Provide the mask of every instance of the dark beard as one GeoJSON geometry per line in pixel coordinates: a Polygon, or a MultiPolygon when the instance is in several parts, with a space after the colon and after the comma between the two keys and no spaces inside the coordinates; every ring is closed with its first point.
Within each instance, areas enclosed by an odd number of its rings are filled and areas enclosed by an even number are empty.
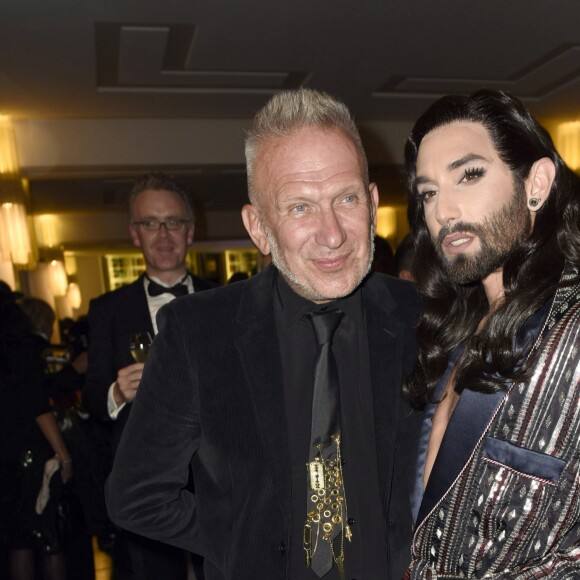
{"type": "Polygon", "coordinates": [[[442,228],[434,245],[442,266],[450,281],[455,284],[468,284],[478,282],[486,278],[490,274],[500,268],[529,235],[531,228],[531,221],[525,198],[524,188],[516,186],[512,200],[499,210],[489,216],[481,224],[458,222],[450,228],[442,228]],[[470,233],[478,237],[480,242],[480,250],[473,255],[460,254],[450,258],[444,252],[442,245],[444,237],[455,232],[463,232],[470,233]]]}

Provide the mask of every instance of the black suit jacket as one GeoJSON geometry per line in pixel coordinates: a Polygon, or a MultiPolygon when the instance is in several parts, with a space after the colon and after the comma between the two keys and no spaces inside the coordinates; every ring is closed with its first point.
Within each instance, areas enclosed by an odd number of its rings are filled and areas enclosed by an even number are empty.
{"type": "MultiPolygon", "coordinates": [[[[111,518],[121,527],[204,555],[207,580],[272,580],[289,578],[287,550],[290,543],[291,492],[290,465],[280,356],[274,317],[274,268],[270,267],[258,276],[242,282],[182,299],[163,308],[159,317],[160,331],[149,354],[142,382],[121,442],[112,473],[107,483],[107,499],[111,518]],[[194,475],[195,495],[186,489],[190,464],[194,475]]],[[[373,383],[379,478],[383,506],[376,506],[384,515],[390,566],[381,580],[400,578],[410,559],[411,514],[408,495],[420,418],[405,405],[401,392],[402,377],[411,370],[415,360],[414,323],[418,313],[418,297],[413,285],[376,273],[365,281],[362,292],[368,328],[373,383]]]]}
{"type": "MultiPolygon", "coordinates": [[[[134,363],[129,347],[131,335],[137,332],[148,332],[153,336],[153,329],[142,275],[136,281],[128,285],[104,294],[90,302],[88,317],[89,325],[89,335],[88,366],[83,394],[83,400],[91,415],[100,419],[109,421],[107,402],[109,388],[116,378],[118,369],[134,363]]],[[[117,419],[111,422],[111,443],[114,454],[133,404],[127,404],[121,411],[117,419]]],[[[192,276],[195,293],[213,287],[210,282],[192,276]]]]}

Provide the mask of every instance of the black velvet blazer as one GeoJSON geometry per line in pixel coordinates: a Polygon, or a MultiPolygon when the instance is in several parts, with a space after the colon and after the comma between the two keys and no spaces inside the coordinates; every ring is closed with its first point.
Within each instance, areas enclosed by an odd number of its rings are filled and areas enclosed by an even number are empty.
{"type": "MultiPolygon", "coordinates": [[[[180,299],[164,307],[158,316],[159,332],[150,351],[141,385],[125,430],[107,486],[107,502],[112,520],[125,529],[204,555],[206,580],[271,580],[288,578],[288,547],[290,543],[291,491],[289,446],[284,403],[281,363],[274,317],[273,293],[276,270],[272,267],[246,281],[180,299]],[[195,493],[187,490],[189,467],[193,474],[195,493]]],[[[375,274],[366,279],[362,291],[369,335],[381,504],[389,553],[390,568],[381,580],[401,578],[409,561],[412,524],[409,494],[420,416],[410,411],[401,394],[402,378],[412,369],[416,354],[414,326],[420,301],[413,285],[390,277],[375,274]]]]}

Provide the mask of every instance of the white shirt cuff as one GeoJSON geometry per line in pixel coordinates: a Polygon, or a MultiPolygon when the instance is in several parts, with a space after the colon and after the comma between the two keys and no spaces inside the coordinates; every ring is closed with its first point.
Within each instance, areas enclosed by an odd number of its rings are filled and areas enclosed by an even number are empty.
{"type": "Polygon", "coordinates": [[[117,405],[114,398],[113,393],[116,381],[110,385],[108,392],[107,404],[108,414],[111,420],[116,420],[120,412],[124,407],[127,403],[124,403],[117,405]]]}

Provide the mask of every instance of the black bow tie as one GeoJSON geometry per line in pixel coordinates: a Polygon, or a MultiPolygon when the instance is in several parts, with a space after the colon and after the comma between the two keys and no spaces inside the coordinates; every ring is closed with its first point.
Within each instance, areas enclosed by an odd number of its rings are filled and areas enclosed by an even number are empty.
{"type": "Polygon", "coordinates": [[[158,296],[165,293],[170,293],[177,297],[187,295],[189,292],[187,285],[183,281],[178,283],[171,287],[166,287],[161,285],[150,279],[149,278],[148,293],[151,297],[158,296]]]}

